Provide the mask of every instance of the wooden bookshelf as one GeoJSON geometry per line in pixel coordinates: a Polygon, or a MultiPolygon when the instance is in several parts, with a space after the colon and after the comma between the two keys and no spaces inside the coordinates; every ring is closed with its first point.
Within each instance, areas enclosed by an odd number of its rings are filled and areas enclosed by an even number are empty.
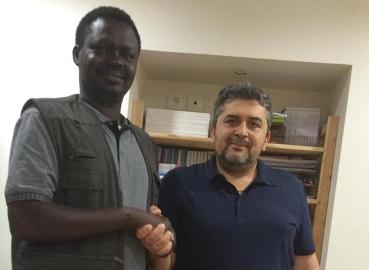
{"type": "MultiPolygon", "coordinates": [[[[312,226],[314,238],[316,246],[316,251],[319,261],[321,254],[326,220],[326,216],[329,198],[330,189],[336,142],[339,122],[339,118],[334,116],[329,116],[323,130],[323,134],[325,138],[323,147],[316,147],[296,145],[269,143],[267,144],[265,153],[270,154],[277,154],[299,156],[310,156],[321,157],[320,172],[317,190],[317,194],[316,199],[310,198],[306,198],[310,207],[313,207],[313,222],[312,226]]],[[[158,145],[172,146],[177,147],[193,149],[209,150],[213,150],[213,139],[211,138],[184,136],[161,133],[150,133],[150,135],[158,145]]],[[[136,112],[134,110],[133,115],[137,113],[140,117],[136,117],[139,121],[142,115],[143,104],[138,104],[136,112]]],[[[137,125],[142,126],[142,120],[135,123],[137,125]]]]}

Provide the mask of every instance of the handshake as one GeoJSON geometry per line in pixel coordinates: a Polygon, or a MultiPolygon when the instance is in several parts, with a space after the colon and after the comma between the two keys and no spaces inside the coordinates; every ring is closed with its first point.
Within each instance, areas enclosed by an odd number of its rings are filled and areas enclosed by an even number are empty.
{"type": "Polygon", "coordinates": [[[132,220],[132,228],[134,228],[136,232],[136,236],[141,242],[144,247],[153,255],[160,257],[164,257],[168,256],[171,252],[175,250],[176,245],[175,234],[170,222],[167,218],[161,215],[161,210],[156,206],[151,206],[148,213],[144,211],[137,209],[132,209],[128,210],[129,219],[132,220]]]}

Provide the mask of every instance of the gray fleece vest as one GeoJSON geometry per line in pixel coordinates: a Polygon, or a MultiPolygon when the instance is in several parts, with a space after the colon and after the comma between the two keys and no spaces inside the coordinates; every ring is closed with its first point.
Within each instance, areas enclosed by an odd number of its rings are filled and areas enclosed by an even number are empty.
{"type": "MultiPolygon", "coordinates": [[[[34,105],[40,112],[47,126],[58,160],[58,170],[59,176],[58,185],[54,199],[54,203],[72,207],[84,208],[107,207],[122,207],[122,196],[119,188],[117,170],[100,122],[90,108],[80,101],[78,95],[73,95],[65,98],[49,99],[31,99],[24,106],[22,111],[34,105]]],[[[13,269],[42,270],[78,270],[82,269],[97,270],[106,270],[122,269],[124,260],[123,255],[123,239],[120,231],[108,234],[88,237],[77,240],[54,244],[43,244],[27,241],[13,242],[13,269]],[[23,265],[21,269],[17,267],[23,265]]],[[[144,158],[149,177],[148,205],[156,203],[160,183],[156,173],[157,169],[156,151],[155,146],[150,137],[141,129],[130,124],[131,129],[136,138],[144,158]]]]}

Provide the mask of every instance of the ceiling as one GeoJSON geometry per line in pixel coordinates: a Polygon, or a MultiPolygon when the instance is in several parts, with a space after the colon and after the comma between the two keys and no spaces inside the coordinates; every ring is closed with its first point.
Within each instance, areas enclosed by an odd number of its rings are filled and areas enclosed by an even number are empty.
{"type": "Polygon", "coordinates": [[[150,79],[212,84],[219,84],[223,85],[248,80],[261,87],[265,88],[299,90],[320,91],[329,91],[345,73],[350,70],[351,66],[340,64],[310,63],[306,62],[287,61],[263,59],[222,56],[213,55],[195,54],[142,50],[140,60],[146,76],[150,79]],[[247,74],[235,75],[235,71],[247,74]]]}

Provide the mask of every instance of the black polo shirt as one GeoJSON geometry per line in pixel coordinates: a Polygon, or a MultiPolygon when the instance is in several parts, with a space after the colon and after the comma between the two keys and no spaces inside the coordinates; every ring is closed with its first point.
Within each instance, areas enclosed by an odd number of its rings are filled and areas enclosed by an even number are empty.
{"type": "Polygon", "coordinates": [[[257,173],[255,181],[241,194],[217,171],[215,160],[212,159],[205,163],[185,168],[178,168],[171,171],[163,178],[164,183],[159,200],[159,205],[163,214],[169,218],[176,232],[177,242],[176,270],[193,270],[197,269],[208,270],[224,269],[231,270],[288,270],[293,268],[294,255],[309,255],[314,252],[314,248],[308,211],[306,196],[302,185],[296,177],[289,173],[272,168],[259,161],[257,167],[257,173]]]}

